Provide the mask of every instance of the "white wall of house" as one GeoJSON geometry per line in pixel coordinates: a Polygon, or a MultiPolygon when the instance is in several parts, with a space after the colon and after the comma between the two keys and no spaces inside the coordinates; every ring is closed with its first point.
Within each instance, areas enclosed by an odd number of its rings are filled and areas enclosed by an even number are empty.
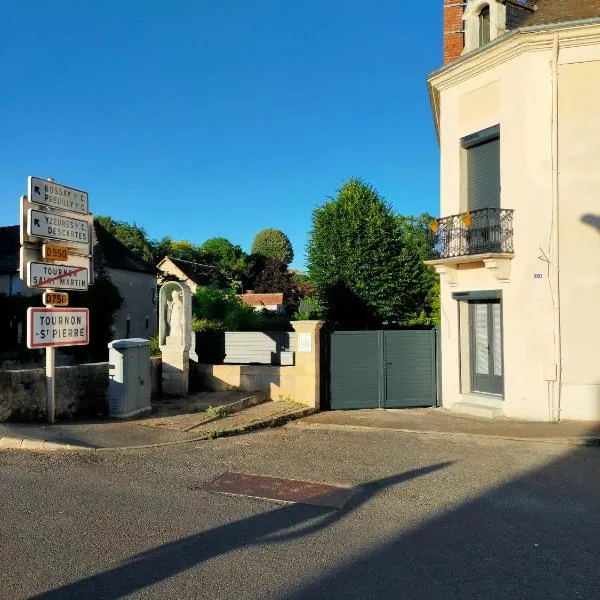
{"type": "Polygon", "coordinates": [[[553,30],[515,35],[434,75],[430,81],[439,93],[439,121],[441,160],[441,217],[466,211],[460,138],[500,124],[501,208],[514,209],[514,258],[510,264],[510,280],[501,282],[482,264],[464,264],[454,271],[453,285],[442,275],[442,374],[443,404],[448,407],[460,401],[496,403],[493,397],[474,397],[469,394],[465,366],[466,324],[459,319],[459,303],[452,298],[452,292],[479,290],[501,290],[503,311],[504,400],[500,403],[507,417],[551,421],[552,415],[555,365],[559,364],[556,343],[560,341],[562,361],[560,419],[600,419],[600,319],[596,318],[600,301],[600,168],[600,26],[561,29],[557,34],[559,43],[558,66],[559,81],[558,104],[558,177],[560,293],[545,258],[552,259],[553,211],[553,30]],[[556,325],[554,305],[560,299],[560,338],[556,325]]]}

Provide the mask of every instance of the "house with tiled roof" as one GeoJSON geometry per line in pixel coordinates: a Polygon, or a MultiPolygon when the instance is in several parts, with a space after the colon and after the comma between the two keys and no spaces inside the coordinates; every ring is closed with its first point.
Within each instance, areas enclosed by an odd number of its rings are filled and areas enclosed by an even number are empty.
{"type": "Polygon", "coordinates": [[[600,420],[600,321],[597,317],[600,292],[600,0],[440,0],[444,13],[444,65],[427,78],[434,125],[439,139],[441,167],[440,218],[431,223],[433,246],[430,262],[441,276],[441,379],[442,403],[446,408],[486,416],[500,416],[543,421],[573,419],[600,420]]]}
{"type": "MultiPolygon", "coordinates": [[[[96,269],[102,263],[113,284],[117,287],[123,300],[122,305],[115,315],[113,333],[115,339],[133,337],[150,338],[157,330],[157,314],[156,271],[153,265],[139,258],[98,223],[95,223],[93,236],[95,264],[96,269]]],[[[4,227],[0,227],[0,294],[13,295],[27,295],[40,294],[41,290],[30,289],[22,279],[19,270],[19,254],[20,246],[19,225],[4,227]]]]}
{"type": "Polygon", "coordinates": [[[258,311],[264,310],[281,314],[285,314],[284,301],[284,297],[283,293],[255,293],[250,290],[238,297],[246,304],[258,311]]]}
{"type": "Polygon", "coordinates": [[[219,270],[215,265],[202,264],[169,256],[167,256],[156,265],[159,286],[170,279],[175,279],[187,285],[193,296],[199,288],[210,285],[221,285],[229,280],[219,270]]]}

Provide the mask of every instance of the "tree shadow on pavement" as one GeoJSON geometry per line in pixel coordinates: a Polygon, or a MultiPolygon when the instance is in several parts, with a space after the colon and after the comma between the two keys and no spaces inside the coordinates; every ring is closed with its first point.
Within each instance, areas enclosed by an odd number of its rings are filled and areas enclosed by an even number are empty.
{"type": "Polygon", "coordinates": [[[483,599],[584,598],[600,597],[600,452],[597,448],[581,447],[550,464],[495,488],[471,501],[428,521],[412,532],[404,532],[388,543],[383,544],[283,597],[287,600],[382,598],[421,600],[479,598],[483,599]]]}
{"type": "Polygon", "coordinates": [[[231,523],[163,545],[133,557],[130,561],[114,568],[33,597],[38,599],[53,600],[69,598],[85,599],[100,598],[107,600],[121,598],[194,567],[205,561],[232,551],[257,544],[274,543],[284,540],[297,539],[329,526],[345,517],[384,489],[394,486],[445,468],[453,463],[444,462],[373,481],[356,488],[356,492],[341,510],[317,506],[297,504],[285,506],[231,523]],[[304,524],[307,526],[299,530],[292,530],[304,524]]]}

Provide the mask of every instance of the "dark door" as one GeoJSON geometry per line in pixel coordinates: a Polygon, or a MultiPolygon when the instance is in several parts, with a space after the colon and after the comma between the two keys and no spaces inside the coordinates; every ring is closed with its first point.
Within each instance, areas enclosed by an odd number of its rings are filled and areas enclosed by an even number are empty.
{"type": "Polygon", "coordinates": [[[382,362],[381,357],[381,331],[351,331],[333,333],[330,338],[330,405],[332,409],[373,408],[382,407],[382,386],[380,374],[382,362]]]}
{"type": "Polygon", "coordinates": [[[501,305],[499,301],[482,301],[470,303],[470,318],[471,340],[470,348],[471,366],[471,391],[499,395],[503,394],[502,336],[501,305]]]}
{"type": "Polygon", "coordinates": [[[384,408],[392,408],[431,406],[435,404],[436,388],[435,330],[416,330],[412,331],[384,331],[385,385],[384,408]]]}
{"type": "Polygon", "coordinates": [[[353,331],[332,333],[330,339],[330,409],[371,408],[394,408],[424,406],[435,406],[437,400],[436,339],[434,330],[416,331],[353,331]]]}

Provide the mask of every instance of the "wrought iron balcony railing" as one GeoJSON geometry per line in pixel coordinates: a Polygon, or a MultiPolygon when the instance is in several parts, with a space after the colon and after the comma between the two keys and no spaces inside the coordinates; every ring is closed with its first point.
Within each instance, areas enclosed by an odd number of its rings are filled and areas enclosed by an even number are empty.
{"type": "Polygon", "coordinates": [[[514,253],[513,242],[513,210],[505,209],[485,208],[438,219],[432,223],[431,260],[492,253],[509,254],[514,253]]]}

